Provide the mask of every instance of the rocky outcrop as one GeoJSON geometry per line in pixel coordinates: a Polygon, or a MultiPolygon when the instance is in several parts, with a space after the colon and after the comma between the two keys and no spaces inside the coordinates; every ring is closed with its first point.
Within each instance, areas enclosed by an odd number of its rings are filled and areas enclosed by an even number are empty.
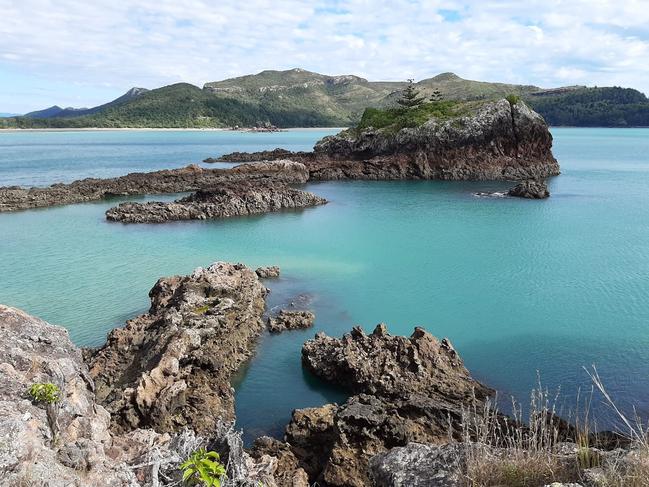
{"type": "Polygon", "coordinates": [[[290,209],[304,208],[324,204],[328,201],[311,193],[291,188],[280,184],[242,182],[229,183],[210,190],[202,190],[173,202],[123,203],[106,211],[107,220],[125,223],[161,223],[182,220],[204,220],[258,214],[290,209]]]}
{"type": "Polygon", "coordinates": [[[455,180],[490,180],[540,178],[559,174],[559,166],[551,151],[552,137],[542,117],[521,102],[512,105],[506,99],[497,102],[484,104],[474,113],[461,117],[448,120],[432,119],[418,127],[402,129],[396,132],[367,129],[359,133],[350,130],[323,139],[314,147],[315,161],[308,165],[311,179],[432,179],[455,180]]]}
{"type": "Polygon", "coordinates": [[[97,399],[111,412],[114,430],[121,433],[145,426],[160,432],[172,432],[188,427],[200,434],[210,435],[219,420],[234,420],[234,398],[230,380],[241,364],[251,356],[255,340],[264,327],[262,316],[264,311],[266,290],[254,272],[243,265],[218,262],[206,268],[198,268],[191,275],[161,278],[150,291],[151,305],[149,312],[128,321],[125,327],[113,330],[104,346],[88,354],[90,373],[95,382],[97,399]]]}
{"type": "Polygon", "coordinates": [[[132,485],[136,477],[123,462],[115,462],[108,454],[113,442],[109,430],[110,414],[95,402],[92,386],[80,352],[71,342],[65,329],[56,327],[13,308],[0,305],[0,411],[0,485],[39,485],[44,481],[51,481],[50,486],[83,485],[132,485]],[[57,419],[59,427],[58,439],[54,441],[44,406],[31,402],[27,392],[32,383],[56,383],[62,391],[57,419]]]}
{"type": "Polygon", "coordinates": [[[277,266],[267,266],[263,267],[258,267],[255,271],[258,277],[263,279],[274,278],[278,278],[280,275],[280,268],[277,266]]]}
{"type": "Polygon", "coordinates": [[[531,199],[541,199],[548,198],[550,195],[546,182],[541,180],[528,179],[521,182],[507,192],[507,195],[515,197],[531,199]]]}
{"type": "Polygon", "coordinates": [[[255,164],[244,164],[228,169],[205,169],[199,166],[191,165],[185,168],[143,173],[134,173],[111,179],[85,179],[66,184],[56,184],[43,188],[0,187],[0,212],[67,204],[87,202],[113,196],[127,196],[132,195],[174,193],[214,189],[228,182],[243,181],[258,181],[301,184],[307,181],[309,176],[305,166],[299,162],[287,161],[275,161],[255,164]]]}
{"type": "Polygon", "coordinates": [[[275,316],[268,317],[268,330],[272,333],[279,333],[288,330],[306,329],[313,326],[315,319],[314,312],[300,310],[296,311],[290,310],[282,310],[275,316]]]}
{"type": "Polygon", "coordinates": [[[281,159],[292,159],[296,157],[304,156],[308,153],[302,152],[295,152],[280,148],[274,148],[276,149],[253,152],[236,152],[230,153],[214,158],[207,158],[202,162],[209,163],[223,162],[238,163],[242,163],[262,161],[271,161],[281,159]]]}
{"type": "Polygon", "coordinates": [[[447,340],[440,341],[422,329],[417,327],[411,337],[390,336],[382,323],[368,336],[358,327],[341,339],[332,338],[320,333],[303,347],[303,363],[308,370],[325,380],[342,386],[354,394],[345,404],[296,410],[286,430],[286,439],[302,462],[312,481],[316,480],[328,486],[343,486],[358,487],[370,485],[369,459],[394,447],[414,442],[437,444],[461,437],[462,407],[475,403],[479,408],[493,391],[473,379],[466,369],[457,353],[447,340]]]}

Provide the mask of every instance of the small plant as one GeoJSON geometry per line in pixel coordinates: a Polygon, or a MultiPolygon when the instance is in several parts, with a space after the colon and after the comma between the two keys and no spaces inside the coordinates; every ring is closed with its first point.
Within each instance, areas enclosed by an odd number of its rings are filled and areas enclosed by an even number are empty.
{"type": "Polygon", "coordinates": [[[61,391],[59,387],[52,383],[35,383],[29,388],[28,393],[34,403],[38,403],[45,404],[46,413],[48,422],[51,432],[53,445],[57,443],[60,428],[58,420],[61,397],[61,391]]]}
{"type": "Polygon", "coordinates": [[[521,99],[520,96],[514,94],[510,94],[505,97],[505,98],[512,106],[516,105],[521,99]]]}
{"type": "Polygon", "coordinates": [[[179,467],[183,472],[183,481],[190,485],[198,485],[206,487],[220,487],[221,483],[220,479],[226,474],[226,469],[220,462],[219,454],[213,451],[208,451],[204,448],[199,448],[190,455],[179,467]]]}
{"type": "Polygon", "coordinates": [[[210,308],[210,306],[208,305],[204,305],[195,308],[194,311],[197,314],[205,314],[210,308]]]}
{"type": "Polygon", "coordinates": [[[61,392],[59,387],[52,383],[35,383],[29,388],[28,393],[34,402],[49,404],[55,403],[60,401],[61,392]]]}

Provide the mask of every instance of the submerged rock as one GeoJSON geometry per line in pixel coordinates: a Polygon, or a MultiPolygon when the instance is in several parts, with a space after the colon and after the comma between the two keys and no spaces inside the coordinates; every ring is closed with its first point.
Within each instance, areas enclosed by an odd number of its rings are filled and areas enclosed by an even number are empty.
{"type": "Polygon", "coordinates": [[[314,312],[306,311],[281,310],[278,315],[269,317],[268,322],[268,328],[271,333],[278,333],[288,330],[305,329],[313,326],[315,319],[314,312]]]}
{"type": "Polygon", "coordinates": [[[531,179],[521,181],[521,182],[507,192],[507,195],[515,197],[534,199],[541,199],[548,198],[550,195],[546,182],[541,180],[531,179]]]}
{"type": "Polygon", "coordinates": [[[230,379],[239,367],[252,353],[255,340],[264,327],[262,319],[265,303],[266,290],[255,273],[244,265],[218,262],[206,268],[198,268],[191,275],[161,278],[150,291],[151,305],[149,312],[128,321],[125,327],[113,330],[104,346],[88,354],[90,373],[95,382],[97,398],[112,414],[113,428],[117,431],[128,431],[141,427],[149,427],[161,432],[174,432],[188,426],[199,434],[210,435],[219,420],[234,420],[234,397],[230,379]]]}
{"type": "Polygon", "coordinates": [[[202,190],[191,195],[172,202],[123,203],[106,211],[106,216],[108,220],[126,223],[159,223],[182,220],[201,220],[258,214],[288,209],[303,208],[327,203],[325,199],[310,193],[279,185],[240,182],[236,184],[224,185],[212,190],[202,190]]]}
{"type": "Polygon", "coordinates": [[[295,410],[286,431],[286,440],[305,467],[312,481],[317,481],[329,486],[363,487],[370,484],[369,459],[392,448],[414,442],[437,444],[461,437],[462,407],[475,404],[479,411],[493,391],[473,379],[448,340],[439,340],[418,327],[411,337],[391,336],[382,323],[369,336],[357,327],[340,339],[331,338],[321,333],[304,345],[302,353],[304,366],[316,375],[329,382],[342,386],[354,394],[341,406],[329,404],[321,407],[295,410]]]}

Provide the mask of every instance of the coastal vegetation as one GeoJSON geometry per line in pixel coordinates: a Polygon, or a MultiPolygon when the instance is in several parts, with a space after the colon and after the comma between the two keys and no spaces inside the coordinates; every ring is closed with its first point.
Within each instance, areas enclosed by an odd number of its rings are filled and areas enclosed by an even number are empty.
{"type": "Polygon", "coordinates": [[[258,74],[207,83],[201,88],[184,82],[150,90],[134,88],[115,100],[97,107],[82,109],[52,107],[22,116],[0,118],[0,128],[197,128],[250,127],[271,124],[278,127],[330,127],[355,125],[360,121],[366,108],[382,108],[398,106],[410,108],[423,102],[493,100],[510,95],[518,96],[545,117],[549,125],[598,126],[649,126],[649,100],[639,91],[627,88],[574,86],[547,90],[534,86],[484,82],[463,79],[450,72],[416,82],[372,82],[356,76],[328,76],[299,69],[284,71],[264,71],[258,74]],[[417,94],[409,103],[406,98],[411,91],[417,94]]]}
{"type": "Polygon", "coordinates": [[[190,455],[179,467],[183,472],[183,480],[186,484],[204,487],[221,487],[221,479],[226,473],[226,469],[220,462],[220,457],[218,453],[213,451],[208,451],[204,448],[199,448],[190,455]]]}

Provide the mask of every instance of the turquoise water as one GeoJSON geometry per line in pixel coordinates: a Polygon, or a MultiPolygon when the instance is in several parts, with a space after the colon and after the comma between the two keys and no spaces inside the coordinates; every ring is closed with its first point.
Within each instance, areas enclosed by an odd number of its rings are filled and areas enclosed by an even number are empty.
{"type": "MultiPolygon", "coordinates": [[[[270,281],[272,306],[306,295],[317,316],[316,329],[263,337],[256,356],[236,380],[238,421],[250,438],[266,431],[278,435],[293,409],[345,398],[341,393],[304,374],[300,365],[300,345],[320,329],[337,336],[359,322],[368,330],[384,320],[393,333],[410,334],[414,325],[422,325],[436,335],[450,338],[475,376],[506,394],[526,401],[539,373],[544,384],[553,390],[560,386],[569,408],[578,387],[589,388],[588,377],[581,367],[596,364],[612,395],[626,408],[633,404],[645,415],[649,407],[649,129],[554,129],[555,152],[564,173],[550,181],[552,197],[545,201],[475,198],[472,192],[505,189],[508,183],[436,182],[327,182],[307,185],[308,189],[331,200],[328,205],[309,210],[219,221],[129,226],[106,223],[102,213],[119,200],[0,215],[0,300],[67,327],[79,345],[100,345],[107,331],[148,308],[147,292],[159,276],[190,272],[193,268],[217,260],[240,261],[252,266],[278,264],[284,272],[279,282],[270,281]]],[[[26,174],[0,151],[0,174],[12,174],[11,178],[44,182],[53,177],[60,159],[55,149],[24,143],[22,159],[41,160],[26,174]]],[[[201,139],[209,150],[202,154],[197,140],[205,133],[178,133],[176,141],[194,160],[239,148],[220,149],[218,140],[201,139]]],[[[116,151],[134,156],[141,152],[139,137],[164,145],[168,132],[129,133],[116,151]]],[[[327,131],[275,134],[270,145],[309,146],[327,131]]],[[[65,176],[93,173],[96,161],[70,169],[65,176]]],[[[90,146],[102,134],[75,134],[80,148],[86,135],[90,146]]],[[[0,134],[0,147],[13,144],[18,134],[0,134]]],[[[264,134],[248,134],[251,145],[265,146],[264,134]]],[[[147,162],[152,168],[168,165],[162,155],[147,162]]],[[[605,408],[595,401],[602,423],[608,426],[605,408]]],[[[42,134],[24,134],[37,141],[42,134]]]]}

